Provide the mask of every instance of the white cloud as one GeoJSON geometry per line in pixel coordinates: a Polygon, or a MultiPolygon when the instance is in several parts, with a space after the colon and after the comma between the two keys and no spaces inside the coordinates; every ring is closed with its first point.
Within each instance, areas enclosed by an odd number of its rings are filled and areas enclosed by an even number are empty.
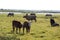
{"type": "Polygon", "coordinates": [[[0,0],[0,8],[11,9],[25,9],[28,10],[26,9],[31,10],[60,10],[60,0],[0,0]]]}

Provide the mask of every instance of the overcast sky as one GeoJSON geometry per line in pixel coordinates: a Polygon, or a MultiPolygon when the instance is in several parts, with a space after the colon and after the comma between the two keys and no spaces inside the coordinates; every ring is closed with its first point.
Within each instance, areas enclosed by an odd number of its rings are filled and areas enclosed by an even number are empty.
{"type": "Polygon", "coordinates": [[[60,10],[60,0],[0,0],[0,10],[1,8],[6,9],[17,9],[22,10],[20,9],[25,10],[60,10]]]}

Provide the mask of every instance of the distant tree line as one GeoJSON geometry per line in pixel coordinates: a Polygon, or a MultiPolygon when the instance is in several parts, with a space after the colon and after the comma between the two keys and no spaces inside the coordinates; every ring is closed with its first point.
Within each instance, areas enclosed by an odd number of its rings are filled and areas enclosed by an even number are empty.
{"type": "Polygon", "coordinates": [[[0,12],[16,12],[27,13],[33,13],[31,12],[36,13],[60,13],[60,11],[48,10],[18,10],[6,9],[0,9],[0,12]]]}

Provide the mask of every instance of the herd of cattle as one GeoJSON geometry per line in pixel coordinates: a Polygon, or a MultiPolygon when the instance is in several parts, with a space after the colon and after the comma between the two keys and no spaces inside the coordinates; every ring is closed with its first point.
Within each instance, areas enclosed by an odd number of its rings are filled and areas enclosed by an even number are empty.
{"type": "MultiPolygon", "coordinates": [[[[28,22],[34,20],[36,22],[37,22],[36,17],[37,19],[36,14],[32,13],[30,15],[26,14],[26,15],[22,17],[27,19],[25,20],[29,20],[27,21],[25,21],[22,25],[22,23],[16,20],[13,20],[12,23],[12,28],[14,33],[16,27],[16,33],[17,33],[18,29],[20,34],[20,29],[23,28],[23,33],[24,35],[24,30],[26,27],[26,32],[29,33],[30,31],[30,22],[28,22]]],[[[56,21],[52,18],[50,18],[50,22],[51,26],[59,26],[59,24],[55,22],[56,21]]],[[[14,16],[14,13],[10,13],[6,16],[14,16]]],[[[47,14],[46,16],[53,16],[51,14],[47,14]]]]}
{"type": "MultiPolygon", "coordinates": [[[[22,25],[22,23],[16,20],[13,20],[12,22],[12,26],[13,32],[14,32],[16,28],[16,33],[18,33],[18,29],[20,34],[20,29],[23,28],[23,33],[24,35],[24,30],[26,27],[26,32],[29,33],[30,31],[30,26],[31,22],[28,22],[34,20],[36,22],[37,21],[36,18],[36,13],[35,15],[34,13],[29,15],[27,14],[24,16],[22,17],[26,19],[28,21],[25,21],[22,25]]],[[[13,16],[14,18],[14,13],[8,13],[7,17],[8,16],[9,17],[13,16]]]]}

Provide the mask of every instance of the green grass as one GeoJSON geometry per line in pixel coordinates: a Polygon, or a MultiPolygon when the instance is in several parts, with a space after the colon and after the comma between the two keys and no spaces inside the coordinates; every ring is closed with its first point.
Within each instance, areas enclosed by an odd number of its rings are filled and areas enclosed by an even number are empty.
{"type": "MultiPolygon", "coordinates": [[[[22,35],[23,31],[22,33],[22,29],[21,28],[21,33],[19,34],[14,33],[10,32],[12,31],[12,20],[14,20],[14,19],[22,22],[22,24],[25,20],[23,17],[22,19],[23,15],[24,14],[15,14],[15,16],[13,17],[7,17],[7,14],[0,14],[0,40],[60,40],[60,26],[52,27],[50,25],[50,21],[48,20],[50,20],[48,16],[46,19],[45,15],[40,14],[38,15],[37,13],[37,20],[36,24],[33,20],[31,27],[31,32],[28,34],[27,35],[25,31],[25,35],[22,35]]],[[[60,24],[60,15],[55,15],[53,16],[56,22],[60,24]]]]}

